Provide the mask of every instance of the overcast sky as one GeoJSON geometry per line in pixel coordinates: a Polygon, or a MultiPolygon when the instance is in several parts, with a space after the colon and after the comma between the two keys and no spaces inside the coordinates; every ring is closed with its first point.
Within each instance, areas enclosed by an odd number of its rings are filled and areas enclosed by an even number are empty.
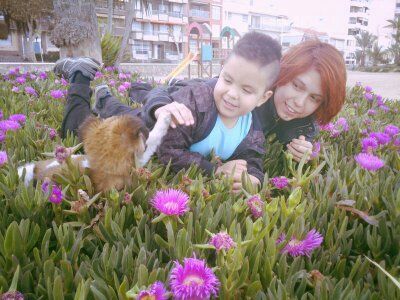
{"type": "MultiPolygon", "coordinates": [[[[268,5],[279,14],[285,14],[294,22],[294,26],[313,28],[317,30],[326,31],[330,32],[334,31],[335,23],[339,21],[344,15],[344,10],[348,10],[350,0],[340,0],[267,0],[268,5]]],[[[393,19],[396,4],[396,0],[371,0],[370,9],[371,7],[369,19],[371,30],[375,31],[385,25],[387,19],[393,19]]]]}

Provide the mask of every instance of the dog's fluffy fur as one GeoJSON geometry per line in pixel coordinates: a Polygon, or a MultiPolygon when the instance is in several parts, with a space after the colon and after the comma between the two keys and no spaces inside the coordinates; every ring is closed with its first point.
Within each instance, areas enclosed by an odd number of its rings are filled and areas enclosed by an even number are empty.
{"type": "MultiPolygon", "coordinates": [[[[141,158],[145,150],[145,143],[148,136],[148,131],[141,119],[128,115],[122,115],[104,119],[100,119],[93,116],[86,119],[79,129],[79,135],[84,145],[85,155],[72,155],[70,160],[82,170],[89,167],[89,175],[97,192],[110,190],[112,188],[120,189],[131,184],[131,177],[130,173],[133,167],[139,167],[138,162],[141,158]]],[[[61,173],[63,168],[55,159],[51,159],[28,164],[17,169],[20,177],[22,177],[25,169],[25,183],[27,186],[32,179],[37,179],[42,180],[47,177],[51,179],[53,175],[61,173]]]]}

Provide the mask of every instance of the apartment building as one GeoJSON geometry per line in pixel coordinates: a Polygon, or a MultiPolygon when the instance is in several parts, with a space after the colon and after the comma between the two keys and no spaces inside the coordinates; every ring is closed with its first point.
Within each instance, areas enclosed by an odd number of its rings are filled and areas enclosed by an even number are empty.
{"type": "MultiPolygon", "coordinates": [[[[140,1],[136,0],[135,9],[134,20],[132,24],[130,36],[128,43],[131,47],[132,61],[174,61],[182,59],[187,50],[188,39],[185,30],[188,24],[188,0],[153,0],[147,9],[143,9],[140,5],[140,1]]],[[[127,3],[120,2],[115,8],[113,12],[113,34],[122,36],[125,28],[125,18],[127,14],[127,3]]],[[[96,1],[96,10],[98,17],[100,27],[106,26],[107,20],[107,0],[96,1]]]]}
{"type": "Polygon", "coordinates": [[[291,26],[289,18],[285,15],[277,14],[272,10],[268,4],[268,1],[262,0],[224,0],[223,11],[223,26],[227,34],[222,36],[222,48],[232,48],[234,42],[245,33],[252,30],[261,32],[269,35],[280,41],[282,44],[282,38],[283,34],[289,32],[291,26]]]}
{"type": "Polygon", "coordinates": [[[400,18],[400,0],[396,0],[395,14],[395,18],[400,18]]]}

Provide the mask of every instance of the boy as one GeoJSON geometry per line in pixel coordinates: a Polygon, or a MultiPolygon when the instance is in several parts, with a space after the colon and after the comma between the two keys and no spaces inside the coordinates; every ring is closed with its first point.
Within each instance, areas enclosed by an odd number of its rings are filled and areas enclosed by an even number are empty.
{"type": "MultiPolygon", "coordinates": [[[[261,33],[251,32],[238,41],[226,62],[215,87],[200,83],[182,88],[171,94],[171,98],[175,101],[183,104],[190,109],[194,118],[192,126],[181,126],[168,132],[158,151],[158,156],[163,163],[167,163],[171,160],[172,168],[177,171],[194,163],[209,174],[213,172],[230,174],[234,168],[236,176],[240,176],[243,171],[247,171],[253,183],[258,185],[263,180],[262,159],[264,152],[264,135],[252,110],[266,102],[272,94],[271,88],[279,73],[279,62],[281,55],[280,46],[275,40],[261,33]],[[205,158],[213,151],[226,162],[220,166],[214,165],[205,158]]],[[[77,118],[68,115],[79,105],[79,99],[73,104],[77,94],[71,96],[67,105],[63,128],[76,128],[82,117],[82,111],[77,118]]],[[[87,62],[82,62],[81,66],[75,68],[75,74],[70,71],[63,73],[72,80],[70,92],[87,77],[87,72],[81,72],[82,66],[91,65],[87,62]]],[[[77,62],[60,66],[58,73],[71,69],[77,62]]],[[[240,181],[236,180],[234,190],[240,190],[240,181]]],[[[128,113],[130,111],[113,111],[113,115],[128,113]]],[[[102,95],[96,95],[96,99],[101,99],[102,95]]],[[[140,110],[133,113],[140,115],[140,110]]],[[[93,72],[89,72],[93,80],[93,72]]],[[[90,98],[90,90],[88,86],[88,94],[90,98]]],[[[55,68],[56,74],[57,70],[58,63],[55,68]]]]}

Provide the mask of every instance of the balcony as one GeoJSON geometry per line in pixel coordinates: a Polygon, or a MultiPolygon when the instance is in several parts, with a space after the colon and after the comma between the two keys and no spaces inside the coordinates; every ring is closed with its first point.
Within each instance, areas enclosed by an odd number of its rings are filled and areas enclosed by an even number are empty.
{"type": "Polygon", "coordinates": [[[285,25],[281,26],[282,25],[278,25],[260,24],[254,23],[249,25],[249,30],[261,30],[265,31],[282,32],[289,32],[290,30],[290,26],[285,25]]]}
{"type": "Polygon", "coordinates": [[[350,3],[351,6],[362,7],[369,7],[370,1],[366,0],[351,0],[350,3]]]}
{"type": "Polygon", "coordinates": [[[191,9],[189,13],[189,17],[201,19],[204,19],[209,20],[210,18],[210,13],[209,11],[205,11],[196,9],[191,9]]]}
{"type": "Polygon", "coordinates": [[[191,0],[191,4],[204,4],[209,5],[211,2],[211,0],[191,0]]]}
{"type": "MultiPolygon", "coordinates": [[[[127,4],[123,2],[114,3],[115,3],[115,6],[113,10],[113,15],[126,15],[127,11],[127,4]]],[[[95,3],[96,11],[97,13],[106,14],[108,13],[108,5],[107,1],[96,0],[95,3]]]]}
{"type": "Polygon", "coordinates": [[[183,13],[172,11],[163,11],[155,10],[149,11],[148,15],[140,10],[135,11],[135,18],[145,20],[159,22],[159,21],[167,23],[182,24],[186,24],[188,23],[188,19],[183,13]]]}
{"type": "Polygon", "coordinates": [[[174,3],[178,3],[187,4],[188,2],[188,0],[166,0],[169,2],[174,3]]]}

